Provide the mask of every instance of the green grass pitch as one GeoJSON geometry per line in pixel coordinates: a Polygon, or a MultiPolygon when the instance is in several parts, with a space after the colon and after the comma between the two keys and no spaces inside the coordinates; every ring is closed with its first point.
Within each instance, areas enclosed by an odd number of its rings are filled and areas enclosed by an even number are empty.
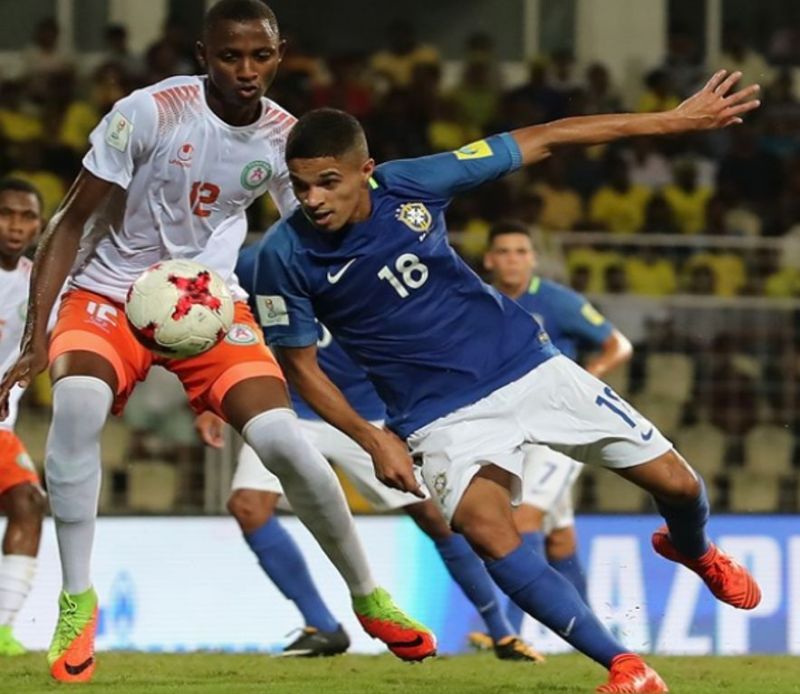
{"type": "MultiPolygon", "coordinates": [[[[122,694],[134,693],[227,694],[254,692],[297,694],[349,694],[359,692],[370,694],[502,694],[555,692],[561,694],[589,692],[605,680],[605,671],[583,657],[571,655],[551,657],[546,665],[500,662],[488,654],[439,658],[415,665],[404,664],[389,656],[345,656],[327,659],[277,659],[259,655],[201,654],[163,655],[101,652],[94,681],[86,687],[66,687],[71,691],[122,694]]],[[[649,659],[676,694],[749,693],[769,694],[800,693],[800,658],[796,657],[655,657],[649,659]]],[[[0,691],[15,694],[66,691],[64,686],[50,681],[42,653],[0,660],[0,691]]]]}

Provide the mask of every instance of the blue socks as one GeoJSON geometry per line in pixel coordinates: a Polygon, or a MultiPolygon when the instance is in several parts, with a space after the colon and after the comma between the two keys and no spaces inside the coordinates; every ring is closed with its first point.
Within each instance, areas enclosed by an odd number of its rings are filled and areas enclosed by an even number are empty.
{"type": "MultiPolygon", "coordinates": [[[[545,542],[546,538],[543,532],[540,531],[521,533],[523,545],[528,547],[532,551],[541,557],[545,557],[545,542]]],[[[506,615],[516,635],[520,634],[525,612],[513,601],[509,601],[506,607],[506,615]]]]}
{"type": "Polygon", "coordinates": [[[704,481],[698,476],[700,484],[700,494],[694,501],[680,505],[672,504],[656,499],[657,508],[666,521],[672,543],[679,552],[687,557],[695,559],[701,556],[707,551],[709,544],[705,529],[710,513],[710,509],[704,481]]]}
{"type": "Polygon", "coordinates": [[[522,608],[537,620],[561,636],[575,648],[608,669],[614,656],[628,651],[603,626],[583,601],[570,582],[549,566],[543,556],[534,552],[524,543],[499,560],[486,562],[488,570],[498,586],[522,608]]]}
{"type": "Polygon", "coordinates": [[[252,532],[244,534],[245,540],[257,557],[260,565],[267,575],[286,598],[294,602],[301,613],[307,625],[326,632],[337,631],[339,624],[324,603],[313,582],[304,559],[295,542],[273,515],[264,525],[252,532]]]}
{"type": "Polygon", "coordinates": [[[588,604],[587,585],[586,578],[582,564],[577,553],[575,553],[570,556],[557,560],[552,560],[549,562],[551,567],[557,571],[568,580],[573,585],[584,602],[588,604]]]}
{"type": "Polygon", "coordinates": [[[495,641],[516,633],[508,622],[497,598],[494,585],[488,573],[485,565],[462,535],[452,534],[446,538],[434,540],[437,549],[449,573],[478,611],[486,624],[490,636],[495,641]]]}

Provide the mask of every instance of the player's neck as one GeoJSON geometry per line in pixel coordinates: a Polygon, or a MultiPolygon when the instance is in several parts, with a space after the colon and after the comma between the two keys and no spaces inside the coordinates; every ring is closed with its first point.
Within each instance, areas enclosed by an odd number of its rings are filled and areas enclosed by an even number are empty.
{"type": "Polygon", "coordinates": [[[515,283],[503,283],[496,280],[493,284],[494,287],[504,294],[515,300],[522,296],[527,290],[530,284],[530,277],[525,280],[526,281],[515,283]]]}
{"type": "Polygon", "coordinates": [[[0,252],[0,268],[4,271],[10,272],[15,271],[17,267],[21,256],[14,254],[10,255],[0,252]]]}
{"type": "Polygon", "coordinates": [[[372,201],[369,189],[365,189],[350,220],[351,224],[365,221],[370,217],[372,209],[372,201]]]}
{"type": "Polygon", "coordinates": [[[206,83],[205,96],[207,104],[213,113],[223,121],[229,125],[236,127],[240,127],[249,125],[253,123],[260,117],[262,110],[262,104],[260,100],[254,104],[240,107],[234,107],[224,102],[211,83],[208,80],[206,83]]]}

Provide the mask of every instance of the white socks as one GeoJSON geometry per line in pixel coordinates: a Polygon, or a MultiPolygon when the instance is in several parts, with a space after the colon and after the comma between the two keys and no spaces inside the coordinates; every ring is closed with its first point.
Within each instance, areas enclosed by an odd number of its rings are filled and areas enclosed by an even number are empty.
{"type": "Polygon", "coordinates": [[[307,440],[299,427],[295,413],[291,409],[279,408],[257,415],[244,426],[242,435],[259,456],[265,466],[279,478],[286,496],[296,514],[313,535],[345,581],[353,597],[370,594],[376,587],[343,492],[337,477],[326,460],[307,440]]]}
{"type": "Polygon", "coordinates": [[[23,555],[5,555],[0,564],[0,626],[8,626],[12,625],[14,618],[21,608],[31,589],[37,566],[37,558],[23,555]]]}
{"type": "Polygon", "coordinates": [[[91,587],[90,566],[101,474],[100,436],[113,400],[113,395],[109,386],[100,379],[86,376],[70,376],[58,380],[53,388],[53,415],[46,448],[45,470],[50,503],[55,522],[63,575],[63,589],[70,594],[81,593],[91,587]]]}

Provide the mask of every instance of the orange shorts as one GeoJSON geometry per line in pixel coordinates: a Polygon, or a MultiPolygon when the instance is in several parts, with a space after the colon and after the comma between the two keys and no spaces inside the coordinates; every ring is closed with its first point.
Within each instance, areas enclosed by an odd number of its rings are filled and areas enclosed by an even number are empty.
{"type": "Polygon", "coordinates": [[[13,487],[26,483],[30,483],[39,487],[39,478],[25,447],[21,440],[10,430],[0,429],[0,496],[13,487]]]}
{"type": "Polygon", "coordinates": [[[98,354],[111,363],[117,376],[117,392],[112,410],[116,415],[121,413],[136,383],[145,378],[152,364],[160,365],[177,375],[184,387],[194,412],[210,410],[222,417],[221,404],[226,393],[239,382],[255,377],[267,376],[285,380],[278,363],[264,342],[262,332],[245,302],[235,303],[234,323],[227,335],[219,344],[203,354],[183,359],[170,359],[155,355],[138,342],[127,321],[123,306],[98,294],[82,289],[74,289],[65,294],[60,305],[57,321],[51,337],[49,353],[50,363],[63,354],[73,351],[86,351],[98,354]]]}

